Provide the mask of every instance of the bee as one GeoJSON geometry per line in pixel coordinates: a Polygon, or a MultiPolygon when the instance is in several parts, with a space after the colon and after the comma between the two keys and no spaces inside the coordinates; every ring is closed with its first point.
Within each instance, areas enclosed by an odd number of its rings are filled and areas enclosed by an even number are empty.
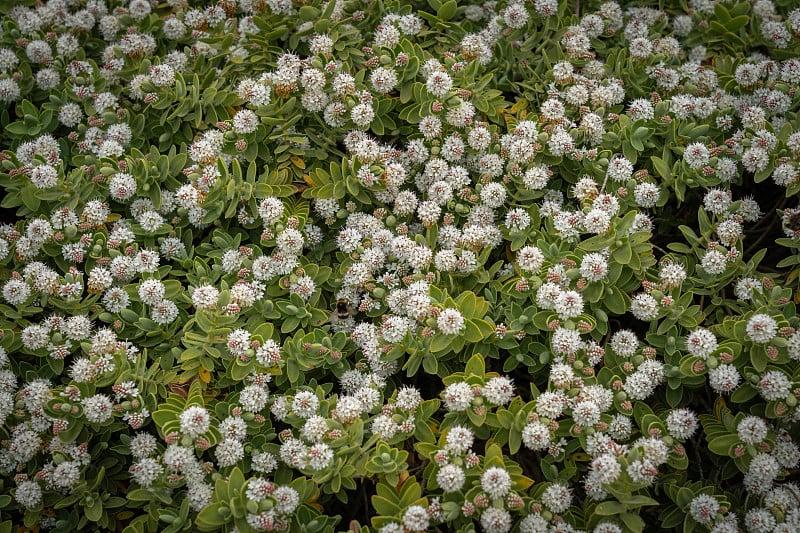
{"type": "Polygon", "coordinates": [[[784,222],[787,228],[795,232],[800,231],[800,210],[793,210],[787,209],[784,213],[784,222]]]}
{"type": "Polygon", "coordinates": [[[357,314],[357,309],[346,299],[342,298],[337,300],[334,309],[329,316],[329,322],[335,326],[343,326],[357,314]]]}

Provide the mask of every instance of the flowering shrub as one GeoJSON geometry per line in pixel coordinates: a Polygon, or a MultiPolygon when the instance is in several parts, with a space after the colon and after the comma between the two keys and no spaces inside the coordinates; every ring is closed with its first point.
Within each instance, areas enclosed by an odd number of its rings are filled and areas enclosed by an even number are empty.
{"type": "Polygon", "coordinates": [[[399,0],[50,0],[3,3],[0,33],[0,218],[0,531],[306,531],[403,533],[441,531],[617,533],[658,530],[769,533],[800,531],[800,486],[791,481],[800,466],[800,292],[800,118],[800,12],[790,0],[700,0],[647,7],[608,2],[399,0]]]}

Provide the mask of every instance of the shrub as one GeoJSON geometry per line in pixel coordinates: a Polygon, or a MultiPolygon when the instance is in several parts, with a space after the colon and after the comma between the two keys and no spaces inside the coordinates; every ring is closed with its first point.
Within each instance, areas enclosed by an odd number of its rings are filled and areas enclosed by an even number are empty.
{"type": "Polygon", "coordinates": [[[0,473],[0,531],[332,531],[641,532],[646,526],[685,531],[795,531],[800,529],[800,488],[791,481],[800,464],[800,319],[797,315],[800,236],[799,10],[786,0],[689,1],[689,5],[621,6],[615,2],[330,0],[106,1],[49,0],[4,5],[0,37],[0,188],[0,473]]]}

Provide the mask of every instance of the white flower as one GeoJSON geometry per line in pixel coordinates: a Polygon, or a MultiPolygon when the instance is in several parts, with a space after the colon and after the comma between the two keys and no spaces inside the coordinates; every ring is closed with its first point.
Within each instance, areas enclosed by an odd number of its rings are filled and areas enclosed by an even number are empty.
{"type": "Polygon", "coordinates": [[[764,344],[769,342],[777,335],[777,322],[771,316],[761,313],[752,316],[748,321],[746,327],[746,333],[751,340],[759,344],[764,344]]]}
{"type": "Polygon", "coordinates": [[[627,329],[617,331],[611,338],[610,345],[613,351],[618,355],[622,357],[630,357],[635,353],[639,345],[639,340],[634,332],[627,329]]]}
{"type": "Polygon", "coordinates": [[[288,486],[281,486],[274,491],[272,495],[276,502],[275,509],[276,512],[282,515],[287,515],[293,513],[296,509],[300,502],[299,495],[296,490],[288,486]]]}
{"type": "Polygon", "coordinates": [[[132,175],[125,173],[118,173],[113,176],[109,182],[109,190],[111,198],[119,202],[123,202],[128,200],[136,194],[137,186],[136,182],[132,175]]]}
{"type": "Polygon", "coordinates": [[[751,299],[754,291],[761,291],[762,286],[760,281],[758,279],[751,277],[745,277],[738,280],[734,289],[734,293],[738,299],[747,301],[751,299]]]}
{"type": "Polygon", "coordinates": [[[493,500],[506,496],[509,492],[511,488],[511,478],[508,472],[504,468],[496,467],[491,467],[486,469],[481,478],[481,487],[489,496],[493,500]]]}
{"type": "Polygon", "coordinates": [[[442,467],[437,474],[436,481],[445,493],[450,493],[459,491],[463,487],[466,477],[463,469],[459,466],[453,464],[449,464],[442,467]]]}
{"type": "Polygon", "coordinates": [[[587,232],[597,234],[602,234],[608,232],[610,225],[611,215],[606,210],[598,208],[592,208],[585,216],[583,220],[583,224],[587,232]]]}
{"type": "Polygon", "coordinates": [[[446,335],[457,335],[462,333],[466,327],[463,315],[456,308],[448,308],[443,310],[442,310],[437,318],[437,326],[442,333],[446,335]]]}
{"type": "Polygon", "coordinates": [[[658,315],[659,311],[659,305],[654,297],[646,293],[638,293],[631,300],[631,313],[640,320],[647,321],[655,319],[658,315]]]}
{"type": "Polygon", "coordinates": [[[747,512],[744,521],[746,528],[749,533],[769,533],[776,531],[777,521],[770,511],[766,509],[756,507],[747,512]]]}
{"type": "Polygon", "coordinates": [[[720,503],[715,497],[705,494],[700,494],[691,500],[689,512],[692,518],[696,521],[702,524],[708,525],[712,524],[720,508],[720,503]]]}
{"type": "Polygon", "coordinates": [[[568,509],[572,502],[572,498],[571,489],[564,484],[560,483],[553,483],[545,490],[541,497],[542,503],[555,513],[562,513],[568,509]]]}
{"type": "Polygon", "coordinates": [[[313,470],[318,471],[323,470],[328,467],[332,463],[334,456],[334,451],[326,444],[322,442],[318,442],[310,447],[308,450],[308,466],[313,470]]]}
{"type": "Polygon", "coordinates": [[[177,317],[179,313],[177,305],[171,300],[164,299],[152,306],[151,313],[151,319],[155,322],[161,325],[165,325],[174,321],[177,317]]]}
{"type": "Polygon", "coordinates": [[[704,196],[704,208],[712,214],[722,215],[727,212],[732,202],[731,191],[717,188],[713,188],[704,196]]]}
{"type": "Polygon", "coordinates": [[[31,350],[36,350],[44,347],[49,343],[50,338],[48,329],[38,324],[33,324],[24,328],[21,333],[21,338],[24,348],[31,350]]]}
{"type": "Polygon", "coordinates": [[[398,390],[395,402],[396,407],[407,412],[414,412],[420,404],[422,400],[421,394],[416,388],[405,386],[398,390]]]}
{"type": "Polygon", "coordinates": [[[608,272],[608,262],[606,256],[600,253],[587,253],[582,259],[580,267],[581,276],[585,278],[588,281],[599,281],[605,278],[608,272]]]}
{"type": "Polygon", "coordinates": [[[546,425],[538,421],[527,424],[523,429],[521,437],[525,446],[532,450],[539,451],[547,449],[551,443],[550,429],[546,425]]]}
{"type": "Polygon", "coordinates": [[[383,94],[390,93],[396,86],[399,80],[396,72],[393,68],[379,67],[373,71],[370,77],[370,80],[376,92],[383,94]]]}
{"type": "Polygon", "coordinates": [[[661,280],[668,288],[676,288],[680,286],[687,276],[685,268],[680,264],[668,262],[663,264],[659,274],[661,280]]]}
{"type": "Polygon", "coordinates": [[[474,397],[474,394],[471,386],[465,382],[458,382],[448,385],[445,389],[442,394],[447,409],[452,412],[462,412],[469,408],[474,397]]]}
{"type": "Polygon", "coordinates": [[[723,364],[713,369],[709,370],[709,385],[719,394],[729,393],[736,389],[741,382],[742,378],[735,366],[723,364]]]}
{"type": "Polygon", "coordinates": [[[319,400],[315,394],[311,391],[303,390],[305,391],[298,391],[295,395],[291,407],[292,411],[298,416],[302,418],[309,418],[315,415],[319,406],[319,400]]]}
{"type": "Polygon", "coordinates": [[[698,169],[706,165],[709,161],[710,153],[707,147],[701,143],[693,143],[686,147],[683,156],[684,160],[691,169],[698,169]]]}
{"type": "Polygon", "coordinates": [[[554,351],[560,355],[571,355],[575,353],[584,346],[580,336],[580,331],[559,327],[553,332],[551,342],[554,351]]]}
{"type": "Polygon", "coordinates": [[[505,405],[509,403],[513,397],[514,393],[514,386],[512,380],[505,376],[498,376],[490,379],[483,388],[482,391],[483,396],[490,404],[497,405],[505,405]]]}
{"type": "Polygon", "coordinates": [[[15,500],[21,505],[27,509],[31,509],[36,507],[41,503],[42,497],[42,493],[41,486],[36,481],[26,480],[18,483],[15,493],[15,500]]]}
{"type": "Polygon", "coordinates": [[[505,188],[502,184],[494,182],[490,182],[483,187],[480,193],[480,197],[483,203],[488,206],[493,208],[497,208],[501,206],[505,203],[507,192],[505,188]]]}
{"type": "Polygon", "coordinates": [[[180,427],[183,432],[193,438],[199,437],[208,431],[210,427],[211,419],[207,410],[202,407],[193,404],[183,411],[180,416],[180,427]]]}
{"type": "Polygon", "coordinates": [[[268,473],[276,469],[278,465],[277,460],[273,454],[267,452],[263,452],[252,456],[252,466],[253,470],[263,473],[268,473]]]}
{"type": "Polygon", "coordinates": [[[461,455],[471,448],[474,440],[474,435],[471,429],[460,425],[456,425],[451,427],[446,436],[445,443],[446,441],[445,448],[450,454],[461,455]]]}
{"type": "Polygon", "coordinates": [[[767,437],[769,430],[764,420],[757,416],[748,416],[741,420],[737,427],[737,433],[740,439],[745,443],[754,445],[759,444],[767,437]]]}
{"type": "Polygon", "coordinates": [[[590,400],[578,402],[573,408],[572,413],[573,419],[578,426],[589,427],[593,426],[599,422],[601,414],[600,409],[596,402],[590,400]]]}
{"type": "Polygon", "coordinates": [[[238,440],[226,438],[216,446],[215,453],[219,467],[222,468],[234,465],[235,464],[244,457],[244,445],[238,440]]]}
{"type": "Polygon", "coordinates": [[[418,505],[413,505],[406,509],[403,515],[402,522],[407,529],[411,531],[426,531],[429,526],[429,518],[425,509],[418,505]]]}
{"type": "MultiPolygon", "coordinates": [[[[495,533],[506,533],[511,530],[512,520],[510,513],[506,509],[495,507],[490,507],[481,514],[480,523],[483,531],[495,533]]],[[[527,12],[520,6],[523,11],[527,16],[527,12]]]]}
{"type": "Polygon", "coordinates": [[[215,308],[220,292],[214,286],[208,285],[203,285],[195,288],[192,292],[192,305],[198,310],[206,310],[215,308]]]}
{"type": "Polygon", "coordinates": [[[155,453],[157,449],[157,441],[155,437],[148,433],[139,433],[130,440],[129,448],[133,456],[140,459],[149,457],[155,453]]]}
{"type": "Polygon", "coordinates": [[[2,293],[5,300],[11,305],[18,306],[26,302],[31,293],[30,288],[27,283],[19,279],[10,279],[3,287],[2,293]]]}
{"type": "Polygon", "coordinates": [[[166,287],[160,280],[154,279],[147,279],[141,283],[138,289],[139,296],[142,302],[148,305],[156,305],[164,299],[166,292],[166,287]]]}
{"type": "Polygon", "coordinates": [[[759,389],[762,397],[768,401],[785,399],[790,394],[792,382],[780,370],[772,370],[763,374],[758,384],[759,389]]]}
{"type": "Polygon", "coordinates": [[[622,414],[618,414],[613,418],[609,428],[608,434],[614,439],[621,441],[628,439],[632,431],[632,423],[630,418],[622,414]]]}
{"type": "Polygon", "coordinates": [[[265,225],[270,225],[280,220],[284,212],[284,206],[281,200],[272,196],[263,199],[260,203],[258,209],[259,216],[262,218],[265,225]]]}
{"type": "Polygon", "coordinates": [[[685,440],[691,437],[696,431],[698,427],[698,421],[696,416],[690,409],[675,409],[670,412],[666,420],[667,428],[671,435],[679,439],[685,440]]]}
{"type": "Polygon", "coordinates": [[[639,206],[645,208],[651,208],[655,206],[659,200],[661,196],[660,188],[655,184],[647,182],[644,182],[637,185],[634,189],[634,199],[639,206]]]}
{"type": "Polygon", "coordinates": [[[577,317],[583,312],[583,297],[576,291],[570,290],[568,291],[561,291],[555,300],[554,304],[555,310],[560,319],[564,320],[577,317]]]}
{"type": "Polygon", "coordinates": [[[233,119],[233,131],[238,134],[243,135],[251,133],[255,131],[260,123],[260,119],[252,110],[246,109],[242,109],[236,113],[233,119]]]}
{"type": "Polygon", "coordinates": [[[84,411],[84,415],[89,423],[103,423],[110,419],[113,415],[113,404],[111,400],[108,396],[102,394],[98,394],[82,400],[84,411]]]}
{"type": "Polygon", "coordinates": [[[633,164],[628,159],[623,156],[617,156],[609,162],[607,170],[607,176],[615,181],[627,181],[632,177],[633,171],[633,164]]]}
{"type": "Polygon", "coordinates": [[[267,339],[256,351],[256,358],[259,364],[263,366],[273,366],[278,363],[281,359],[280,345],[271,339],[267,339]]]}
{"type": "Polygon", "coordinates": [[[521,248],[517,253],[517,263],[522,270],[532,273],[537,273],[542,266],[544,261],[544,255],[538,247],[532,245],[521,248]]]}
{"type": "Polygon", "coordinates": [[[711,331],[702,328],[698,328],[688,335],[686,341],[686,348],[689,353],[694,356],[706,359],[717,349],[718,345],[717,339],[711,331]]]}

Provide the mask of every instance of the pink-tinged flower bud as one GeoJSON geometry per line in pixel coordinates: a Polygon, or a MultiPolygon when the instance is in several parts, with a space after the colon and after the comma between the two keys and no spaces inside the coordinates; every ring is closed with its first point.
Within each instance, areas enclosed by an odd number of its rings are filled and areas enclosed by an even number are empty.
{"type": "Polygon", "coordinates": [[[523,500],[518,494],[512,493],[507,496],[507,504],[509,508],[514,509],[521,508],[524,504],[523,500]]]}
{"type": "Polygon", "coordinates": [[[488,497],[486,494],[480,493],[482,494],[478,494],[474,499],[473,502],[475,506],[480,508],[488,506],[490,502],[488,497]]]}

